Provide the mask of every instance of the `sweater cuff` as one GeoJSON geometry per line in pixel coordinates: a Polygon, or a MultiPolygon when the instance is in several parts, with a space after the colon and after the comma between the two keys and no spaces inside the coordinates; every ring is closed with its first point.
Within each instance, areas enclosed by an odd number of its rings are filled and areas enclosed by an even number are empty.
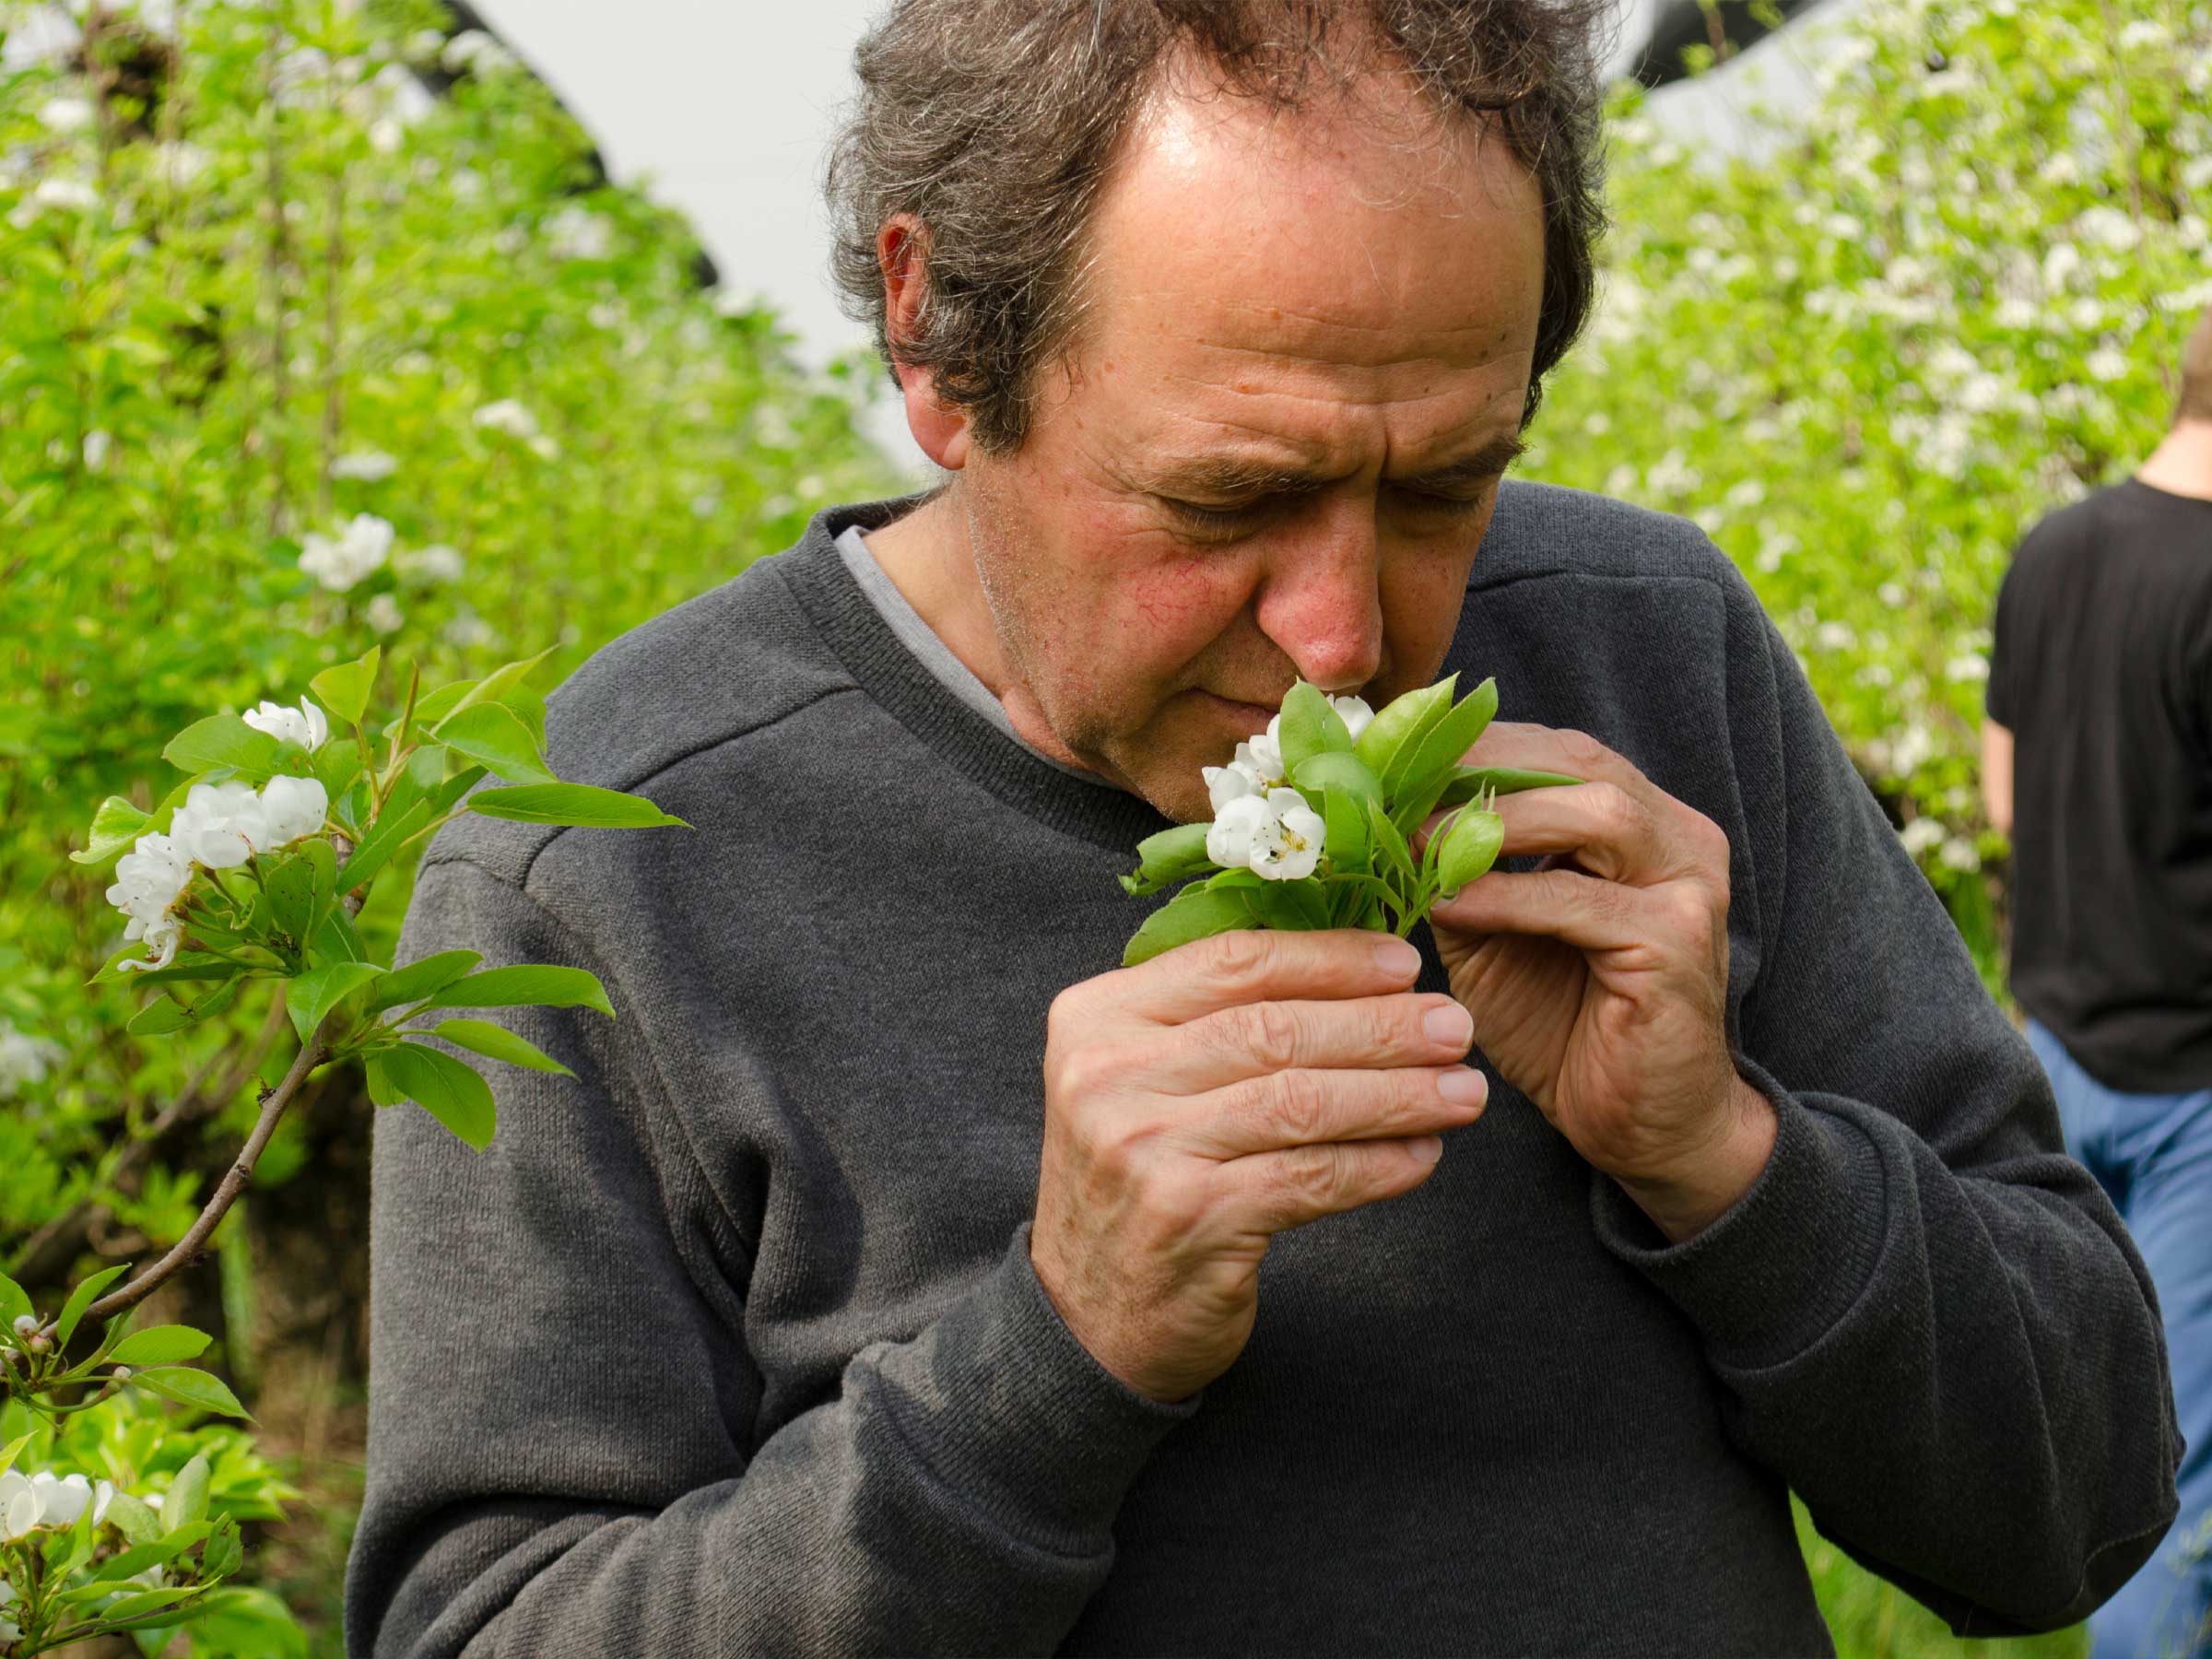
{"type": "Polygon", "coordinates": [[[886,1349],[877,1364],[890,1410],[903,1437],[939,1482],[962,1495],[1015,1535],[1065,1555],[1097,1551],[1131,1485],[1159,1441],[1198,1411],[1205,1391],[1174,1404],[1156,1402],[1132,1389],[1100,1365],[1066,1325],[1038,1279],[1029,1254],[1032,1223],[1024,1221],[994,1270],[913,1341],[886,1349]]]}
{"type": "Polygon", "coordinates": [[[1737,1055],[1736,1070],[1775,1107],[1778,1132],[1768,1162],[1749,1190],[1715,1221],[1687,1241],[1672,1245],[1608,1175],[1593,1171],[1593,1222],[1600,1241],[1616,1256],[1637,1269],[1694,1322],[1714,1363],[1739,1370],[1765,1369],[1791,1359],[1817,1341],[1847,1313],[1871,1278],[1886,1229],[1886,1177],[1880,1152],[1869,1135],[1847,1117],[1814,1109],[1788,1092],[1758,1065],[1737,1055]]]}

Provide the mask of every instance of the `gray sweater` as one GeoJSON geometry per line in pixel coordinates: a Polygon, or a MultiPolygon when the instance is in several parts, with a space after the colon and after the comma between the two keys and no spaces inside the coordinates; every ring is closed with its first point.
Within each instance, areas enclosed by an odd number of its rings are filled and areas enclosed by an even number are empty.
{"type": "MultiPolygon", "coordinates": [[[[1733,566],[1688,524],[1577,492],[1508,483],[1475,570],[1446,668],[1498,678],[1505,717],[1589,730],[1727,830],[1734,849],[1728,1030],[1742,1072],[1777,1105],[1779,1139],[1752,1192],[1696,1240],[1672,1247],[1494,1072],[1492,1104],[1415,1192],[1277,1236],[1247,1350],[1194,1400],[1165,1406],[1132,1394],[1072,1338],[1029,1264],[1047,1005],[1064,986],[1110,970],[1147,909],[1114,881],[1162,818],[1141,798],[1070,776],[991,724],[903,646],[832,543],[902,503],[825,512],[798,546],[615,641],[551,699],[549,754],[562,777],[644,793],[697,829],[582,832],[465,818],[427,855],[400,959],[453,947],[593,969],[621,1015],[529,1010],[503,1016],[577,1078],[490,1065],[501,1124],[479,1157],[409,1105],[375,1123],[370,1473],[347,1594],[354,1658],[724,1659],[778,1653],[1830,1653],[1794,1535],[1789,1488],[1835,1540],[1974,1635],[2073,1622],[2123,1582],[2173,1517],[2179,1440],[2149,1281],[2109,1204],[2062,1147],[2049,1087],[1837,742],[1793,656],[1733,566]]],[[[1424,927],[1422,990],[1446,989],[1424,927]]]]}

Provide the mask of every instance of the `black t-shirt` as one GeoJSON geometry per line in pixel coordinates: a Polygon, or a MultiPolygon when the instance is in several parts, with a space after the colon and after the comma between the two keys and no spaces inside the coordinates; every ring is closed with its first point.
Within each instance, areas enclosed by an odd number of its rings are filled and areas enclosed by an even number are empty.
{"type": "Polygon", "coordinates": [[[2212,500],[2175,495],[2129,479],[2049,516],[2027,536],[2002,582],[1985,702],[1990,718],[2015,734],[2012,994],[2095,1078],[2116,1090],[2165,1093],[2212,1086],[2212,500]]]}

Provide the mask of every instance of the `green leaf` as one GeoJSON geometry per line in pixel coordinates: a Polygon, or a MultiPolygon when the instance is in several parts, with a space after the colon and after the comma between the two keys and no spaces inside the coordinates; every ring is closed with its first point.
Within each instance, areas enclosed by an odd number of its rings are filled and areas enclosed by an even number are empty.
{"type": "Polygon", "coordinates": [[[388,1083],[424,1109],[474,1150],[480,1152],[490,1143],[496,1124],[494,1101],[488,1085],[472,1067],[441,1053],[413,1043],[403,1043],[378,1055],[388,1083]]]}
{"type": "Polygon", "coordinates": [[[497,703],[482,703],[455,712],[438,725],[434,735],[447,747],[486,765],[499,777],[522,782],[548,785],[560,782],[546,764],[529,730],[512,712],[497,703]]]}
{"type": "Polygon", "coordinates": [[[1261,886],[1245,895],[1249,906],[1268,928],[1288,931],[1317,931],[1330,926],[1327,901],[1321,883],[1309,879],[1264,880],[1261,886]]]}
{"type": "Polygon", "coordinates": [[[199,1357],[208,1347],[210,1339],[206,1334],[179,1324],[149,1327],[128,1335],[106,1356],[108,1363],[144,1367],[170,1365],[199,1357]]]}
{"type": "Polygon", "coordinates": [[[1442,681],[1402,694],[1373,717],[1354,745],[1354,751],[1382,782],[1387,798],[1394,794],[1397,783],[1423,737],[1449,712],[1456,673],[1442,681]]]}
{"type": "Polygon", "coordinates": [[[313,949],[327,960],[367,960],[368,953],[352,920],[341,905],[333,905],[321,919],[312,944],[313,949]]]}
{"type": "Polygon", "coordinates": [[[471,686],[452,707],[453,713],[481,705],[505,702],[554,648],[549,647],[530,658],[504,665],[471,686]]]}
{"type": "MultiPolygon", "coordinates": [[[[1441,774],[1447,782],[1495,714],[1499,700],[1494,677],[1485,680],[1426,732],[1400,776],[1400,790],[1409,793],[1423,789],[1430,779],[1441,774]]],[[[1411,829],[1403,816],[1398,817],[1401,827],[1411,829]]]]}
{"type": "Polygon", "coordinates": [[[1439,896],[1447,900],[1491,868],[1502,845],[1503,828],[1501,816],[1492,812],[1463,806],[1449,823],[1435,860],[1435,877],[1439,896]]]}
{"type": "Polygon", "coordinates": [[[1338,871],[1355,871],[1366,869],[1369,837],[1366,811],[1367,802],[1334,782],[1324,788],[1323,814],[1326,829],[1325,849],[1333,868],[1338,871]]]}
{"type": "Polygon", "coordinates": [[[1217,888],[1208,884],[1199,884],[1187,888],[1146,919],[1125,947],[1123,966],[1135,966],[1185,943],[1224,932],[1258,926],[1260,922],[1248,901],[1247,891],[1240,887],[1217,888]]]}
{"type": "MultiPolygon", "coordinates": [[[[251,1421],[254,1420],[223,1382],[206,1371],[184,1367],[171,1367],[134,1371],[126,1386],[146,1388],[149,1392],[188,1406],[251,1421]]],[[[165,1509],[164,1520],[171,1519],[165,1509]]]]}
{"type": "MultiPolygon", "coordinates": [[[[472,678],[449,683],[421,696],[418,701],[413,719],[416,729],[428,730],[458,708],[463,700],[479,683],[472,678]]],[[[396,734],[400,724],[398,716],[382,728],[381,735],[387,738],[396,734]]]]}
{"type": "Polygon", "coordinates": [[[465,768],[446,779],[431,798],[434,814],[442,815],[458,802],[487,775],[487,769],[479,765],[465,768]]]}
{"type": "Polygon", "coordinates": [[[117,1527],[132,1548],[103,1565],[101,1571],[104,1576],[125,1577],[167,1558],[157,1554],[125,1566],[118,1573],[112,1571],[116,1561],[124,1560],[142,1549],[159,1550],[162,1535],[159,1520],[155,1512],[134,1495],[119,1490],[112,1495],[106,1514],[107,1521],[117,1527]]]}
{"type": "Polygon", "coordinates": [[[240,715],[225,714],[205,718],[177,735],[162,751],[164,758],[184,771],[196,772],[218,767],[231,767],[251,782],[263,782],[275,771],[280,746],[275,735],[248,725],[240,715]]]}
{"type": "Polygon", "coordinates": [[[1484,794],[1505,794],[1538,788],[1578,784],[1586,780],[1552,772],[1503,768],[1459,766],[1430,811],[1462,805],[1484,794]]]}
{"type": "Polygon", "coordinates": [[[210,1481],[210,1466],[205,1454],[195,1453],[183,1466],[172,1480],[164,1498],[161,1511],[166,1531],[170,1532],[206,1518],[210,1481]]]}
{"type": "Polygon", "coordinates": [[[403,812],[394,814],[389,802],[359,841],[343,866],[344,891],[350,893],[375,877],[394,858],[408,840],[428,825],[436,815],[430,801],[418,799],[403,812]]]}
{"type": "Polygon", "coordinates": [[[381,976],[382,971],[373,964],[349,961],[333,961],[292,978],[288,983],[287,1009],[303,1044],[311,1042],[325,1017],[346,996],[381,976]]]}
{"type": "Polygon", "coordinates": [[[1385,867],[1398,875],[1406,891],[1410,892],[1418,879],[1406,839],[1390,817],[1371,802],[1368,806],[1370,844],[1375,854],[1374,865],[1379,871],[1385,867]]]}
{"type": "Polygon", "coordinates": [[[335,665],[313,676],[309,687],[332,716],[334,724],[353,725],[363,720],[381,659],[381,646],[372,646],[365,655],[353,662],[335,665]]]}
{"type": "Polygon", "coordinates": [[[1135,875],[1117,877],[1126,892],[1135,895],[1146,894],[1215,867],[1206,853],[1206,840],[1212,824],[1203,822],[1178,826],[1146,838],[1136,845],[1139,865],[1135,875]]]}
{"type": "Polygon", "coordinates": [[[334,738],[322,745],[312,755],[312,768],[315,778],[324,784],[327,795],[334,803],[344,797],[359,773],[360,757],[359,746],[352,738],[334,738]]]}
{"type": "Polygon", "coordinates": [[[469,797],[468,809],[488,817],[525,822],[602,828],[641,828],[672,825],[690,827],[685,820],[664,812],[645,797],[589,785],[556,783],[485,789],[469,797]]]}
{"type": "Polygon", "coordinates": [[[327,839],[318,836],[300,842],[294,854],[308,863],[312,878],[311,897],[312,900],[311,920],[303,937],[311,940],[323,914],[335,900],[336,863],[335,850],[327,839]]]}
{"type": "Polygon", "coordinates": [[[371,1014],[424,998],[467,972],[482,959],[478,951],[457,949],[429,955],[407,965],[386,971],[372,995],[364,1000],[364,1012],[371,1014]]]}
{"type": "Polygon", "coordinates": [[[74,1288],[55,1324],[55,1347],[57,1351],[65,1347],[85,1311],[108,1285],[127,1271],[128,1263],[100,1271],[82,1281],[74,1288]]]}
{"type": "Polygon", "coordinates": [[[1300,678],[1286,697],[1282,707],[1278,729],[1282,759],[1287,771],[1294,774],[1301,763],[1323,753],[1352,751],[1353,743],[1345,723],[1320,688],[1300,678]]]}
{"type": "Polygon", "coordinates": [[[271,923],[277,931],[302,947],[312,938],[313,924],[317,921],[316,890],[319,872],[315,862],[302,852],[286,855],[266,872],[263,885],[271,923]]]}
{"type": "Polygon", "coordinates": [[[392,1083],[383,1068],[382,1053],[369,1055],[364,1065],[367,1088],[373,1106],[384,1108],[406,1103],[406,1096],[392,1083]]]}
{"type": "Polygon", "coordinates": [[[126,1033],[139,1037],[169,1035],[187,1029],[195,1023],[191,1006],[177,1002],[164,994],[143,1008],[128,1021],[125,1028],[126,1033]]]}
{"type": "Polygon", "coordinates": [[[108,1630],[128,1628],[127,1621],[142,1618],[158,1610],[170,1611],[179,1601],[201,1593],[205,1585],[173,1585],[145,1589],[123,1594],[98,1612],[97,1617],[108,1630]]]}
{"type": "MultiPolygon", "coordinates": [[[[182,951],[168,968],[137,971],[124,971],[120,965],[123,961],[145,959],[142,947],[135,945],[114,958],[89,982],[121,982],[142,988],[183,982],[204,982],[228,980],[248,971],[246,965],[206,952],[182,951]]],[[[208,939],[215,930],[194,926],[194,935],[208,939]]]]}
{"type": "Polygon", "coordinates": [[[528,1068],[574,1077],[570,1068],[549,1057],[533,1044],[493,1022],[473,1019],[444,1020],[434,1028],[433,1034],[478,1053],[528,1068]]]}
{"type": "Polygon", "coordinates": [[[0,1448],[0,1474],[13,1466],[15,1460],[36,1437],[35,1433],[27,1433],[7,1443],[4,1448],[0,1448]]]}
{"type": "Polygon", "coordinates": [[[1265,879],[1248,866],[1239,866],[1220,871],[1200,885],[1211,890],[1220,890],[1230,888],[1256,888],[1265,884],[1265,879]]]}
{"type": "Polygon", "coordinates": [[[18,1318],[35,1312],[28,1293],[17,1282],[4,1275],[0,1275],[0,1326],[6,1326],[11,1336],[13,1324],[18,1318]]]}
{"type": "Polygon", "coordinates": [[[1326,751],[1309,758],[1292,771],[1292,784],[1308,797],[1316,811],[1323,810],[1323,790],[1331,784],[1341,788],[1359,801],[1383,801],[1382,783],[1368,765],[1349,751],[1326,751]]]}
{"type": "Polygon", "coordinates": [[[111,795],[100,804],[90,827],[85,850],[69,853],[71,863],[98,866],[119,855],[142,835],[147,832],[152,823],[152,815],[142,811],[123,797],[111,795]]]}
{"type": "Polygon", "coordinates": [[[464,977],[441,988],[426,1004],[428,1008],[521,1006],[589,1006],[613,1018],[616,1014],[597,977],[584,971],[556,966],[526,965],[493,969],[464,977]]]}

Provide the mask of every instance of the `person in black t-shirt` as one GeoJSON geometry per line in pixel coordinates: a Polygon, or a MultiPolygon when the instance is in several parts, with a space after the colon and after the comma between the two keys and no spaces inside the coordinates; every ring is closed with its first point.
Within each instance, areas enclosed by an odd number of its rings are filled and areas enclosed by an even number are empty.
{"type": "Polygon", "coordinates": [[[2090,1621],[2093,1659],[2212,1653],[2212,311],[2188,340],[2173,429],[2133,477],[2050,515],[2024,539],[1998,594],[1983,733],[1983,792],[1993,824],[2013,835],[2011,989],[2028,1017],[2028,1036],[2052,1078],[2069,1151],[2099,1176],[2140,1247],[2161,1306],[2186,1456],[2179,1472],[2181,1512],[2155,1557],[2090,1621]]]}

